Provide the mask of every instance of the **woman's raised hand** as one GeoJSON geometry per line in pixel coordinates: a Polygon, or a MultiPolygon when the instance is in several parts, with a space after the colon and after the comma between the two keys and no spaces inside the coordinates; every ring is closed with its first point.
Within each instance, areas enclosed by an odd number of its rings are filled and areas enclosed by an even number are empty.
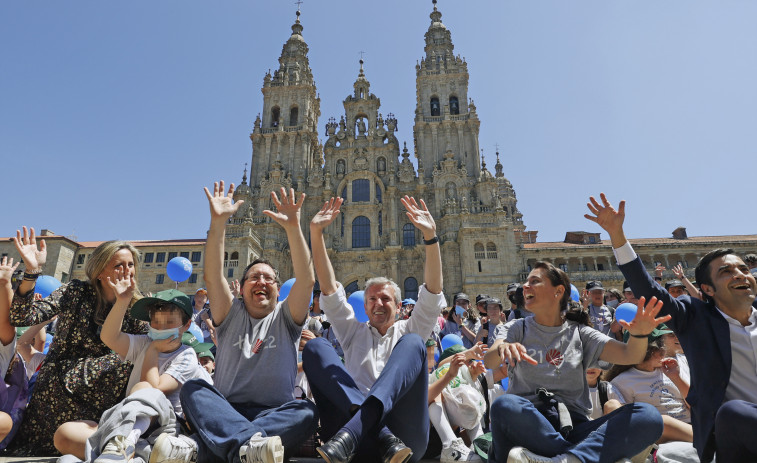
{"type": "Polygon", "coordinates": [[[17,230],[17,235],[13,238],[16,248],[20,255],[25,265],[25,271],[30,272],[40,270],[44,267],[47,255],[46,244],[44,239],[40,240],[39,249],[37,246],[35,231],[33,227],[29,229],[24,225],[22,235],[21,231],[17,230]]]}
{"type": "Polygon", "coordinates": [[[645,336],[651,333],[658,325],[672,319],[671,315],[667,315],[662,317],[656,317],[663,305],[663,302],[655,297],[652,297],[647,304],[644,297],[641,297],[638,302],[636,315],[630,323],[622,320],[618,320],[621,325],[632,335],[639,336],[645,336]]]}
{"type": "Polygon", "coordinates": [[[126,275],[120,268],[116,268],[115,273],[115,282],[109,275],[107,278],[107,283],[114,292],[117,299],[129,302],[132,298],[136,287],[136,283],[132,274],[126,275]]]}

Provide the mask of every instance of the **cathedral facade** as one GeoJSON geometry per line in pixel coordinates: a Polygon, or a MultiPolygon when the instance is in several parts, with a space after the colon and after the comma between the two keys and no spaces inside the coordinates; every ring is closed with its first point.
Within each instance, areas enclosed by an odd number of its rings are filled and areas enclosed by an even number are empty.
{"type": "Polygon", "coordinates": [[[259,256],[271,260],[286,278],[292,275],[285,232],[261,212],[272,207],[271,193],[288,187],[308,195],[303,212],[303,232],[309,237],[307,222],[331,196],[344,198],[340,216],[326,233],[326,244],[338,278],[349,293],[362,288],[365,281],[374,276],[387,276],[399,284],[405,297],[415,297],[423,278],[424,251],[420,235],[407,218],[399,199],[406,195],[425,200],[437,223],[437,232],[441,242],[446,294],[458,292],[501,294],[503,282],[519,281],[524,265],[519,251],[523,242],[533,235],[525,230],[513,187],[503,174],[498,154],[494,174],[490,173],[479,154],[479,120],[468,90],[467,62],[455,53],[450,31],[443,25],[441,12],[434,5],[425,39],[424,57],[416,66],[416,105],[411,148],[395,136],[397,120],[392,113],[382,114],[380,98],[372,93],[361,59],[359,72],[349,95],[343,100],[344,114],[329,118],[323,127],[323,140],[319,139],[320,102],[308,60],[308,47],[303,37],[299,15],[281,52],[278,69],[264,76],[262,110],[251,133],[252,155],[249,182],[246,173],[234,196],[246,203],[230,221],[226,230],[227,278],[239,278],[243,268],[259,256]],[[409,157],[416,158],[417,170],[409,157]]]}

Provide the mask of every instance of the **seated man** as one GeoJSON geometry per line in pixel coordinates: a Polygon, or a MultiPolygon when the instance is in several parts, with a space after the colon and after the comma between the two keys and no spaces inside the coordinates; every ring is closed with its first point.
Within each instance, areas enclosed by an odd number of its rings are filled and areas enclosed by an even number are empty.
{"type": "Polygon", "coordinates": [[[382,461],[396,463],[419,460],[423,455],[428,442],[429,421],[427,397],[428,379],[425,340],[429,338],[437,317],[445,305],[442,289],[442,275],[440,249],[435,232],[435,222],[422,200],[420,208],[414,199],[406,196],[402,200],[410,220],[423,234],[426,249],[425,284],[420,289],[413,316],[406,320],[394,321],[401,302],[400,288],[392,281],[381,276],[367,281],[364,298],[368,323],[357,322],[353,309],[348,303],[344,289],[336,280],[323,237],[324,230],[338,215],[342,198],[330,199],[311,222],[311,241],[314,263],[321,288],[321,305],[337,334],[344,352],[344,365],[329,342],[321,338],[310,341],[303,351],[303,365],[321,416],[322,437],[329,440],[317,450],[327,463],[344,463],[354,459],[360,462],[382,461]]]}
{"type": "Polygon", "coordinates": [[[625,202],[621,201],[617,211],[602,193],[600,203],[593,197],[588,205],[592,214],[584,217],[599,224],[609,234],[619,266],[636,296],[648,298],[656,297],[664,303],[660,315],[673,315],[668,325],[676,334],[689,360],[691,383],[686,400],[691,407],[695,447],[702,462],[710,462],[716,453],[717,461],[734,462],[757,462],[757,440],[753,435],[757,425],[757,361],[754,354],[757,347],[757,310],[753,307],[757,293],[757,282],[742,259],[729,249],[717,249],[704,255],[696,266],[695,275],[705,301],[685,295],[674,298],[651,278],[626,239],[623,229],[625,202]]]}
{"type": "Polygon", "coordinates": [[[215,183],[213,194],[205,189],[210,204],[211,222],[206,242],[204,276],[211,305],[211,314],[216,327],[217,357],[214,388],[204,381],[188,381],[182,389],[180,396],[186,419],[196,434],[191,438],[166,437],[153,450],[150,463],[173,462],[208,462],[283,463],[285,450],[290,453],[315,432],[317,424],[317,410],[310,401],[294,399],[294,392],[299,338],[307,316],[314,279],[309,253],[299,222],[304,194],[298,203],[291,188],[288,196],[283,187],[281,202],[273,191],[272,198],[278,212],[266,210],[265,214],[281,225],[286,231],[296,280],[285,300],[278,302],[279,284],[277,271],[266,260],[256,259],[245,270],[240,284],[242,299],[234,298],[223,274],[225,224],[243,202],[232,203],[234,185],[224,194],[224,182],[215,183]]]}

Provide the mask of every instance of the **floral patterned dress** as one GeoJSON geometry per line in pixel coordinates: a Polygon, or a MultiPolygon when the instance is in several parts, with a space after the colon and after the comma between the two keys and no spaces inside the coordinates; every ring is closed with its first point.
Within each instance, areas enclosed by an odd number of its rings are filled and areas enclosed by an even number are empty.
{"type": "MultiPolygon", "coordinates": [[[[53,443],[55,430],[63,423],[74,420],[99,421],[102,413],[123,399],[132,366],[129,362],[124,362],[100,340],[100,326],[95,323],[96,292],[88,282],[74,280],[56,290],[48,297],[40,301],[34,301],[32,292],[25,296],[15,293],[11,309],[11,323],[15,326],[29,326],[44,322],[58,315],[57,329],[48,353],[39,371],[37,382],[20,429],[10,446],[11,453],[18,455],[58,455],[53,443]]],[[[127,312],[121,330],[133,334],[144,334],[147,330],[147,323],[134,319],[127,312]]]]}

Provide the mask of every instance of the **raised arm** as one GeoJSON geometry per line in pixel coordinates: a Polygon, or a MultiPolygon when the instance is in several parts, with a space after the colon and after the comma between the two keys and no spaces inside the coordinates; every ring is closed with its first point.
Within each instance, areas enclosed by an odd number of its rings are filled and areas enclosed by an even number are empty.
{"type": "Polygon", "coordinates": [[[204,280],[207,288],[211,313],[216,325],[220,325],[228,314],[233,300],[233,296],[223,275],[223,260],[225,233],[225,227],[229,217],[235,213],[244,201],[233,202],[234,183],[229,186],[228,193],[224,193],[224,181],[214,182],[213,194],[206,187],[204,190],[209,202],[211,221],[206,241],[204,267],[204,280]]]}
{"type": "Polygon", "coordinates": [[[20,255],[25,266],[25,277],[17,290],[20,295],[25,295],[34,289],[36,282],[36,278],[27,279],[26,275],[40,275],[45,264],[47,253],[45,239],[41,240],[38,249],[37,247],[35,231],[33,227],[28,229],[24,225],[23,230],[23,235],[18,229],[16,237],[13,238],[15,246],[20,255]]]}
{"type": "Polygon", "coordinates": [[[115,281],[108,277],[106,284],[113,290],[116,295],[116,302],[108,314],[103,324],[100,337],[104,344],[105,344],[123,358],[127,356],[130,343],[129,336],[125,333],[121,331],[124,317],[134,293],[136,286],[133,275],[124,275],[120,267],[116,269],[115,281]]]}
{"type": "Polygon", "coordinates": [[[0,262],[0,341],[3,345],[7,345],[15,339],[15,329],[10,322],[10,308],[13,296],[12,285],[11,281],[13,273],[19,265],[19,262],[14,264],[13,258],[8,259],[5,255],[0,262]]]}
{"type": "Polygon", "coordinates": [[[292,318],[296,323],[301,324],[306,320],[309,310],[310,301],[315,280],[310,253],[300,225],[301,210],[306,196],[303,192],[300,196],[298,201],[295,195],[294,189],[290,188],[289,193],[282,186],[281,191],[281,199],[279,199],[275,192],[271,192],[271,196],[277,211],[263,210],[264,214],[272,219],[284,228],[287,235],[293,266],[295,281],[287,298],[292,318]]]}
{"type": "Polygon", "coordinates": [[[425,245],[426,256],[425,260],[424,277],[426,289],[433,294],[438,294],[442,292],[443,288],[443,283],[442,264],[440,250],[440,246],[436,232],[436,227],[435,222],[424,201],[420,199],[420,206],[413,197],[406,196],[400,199],[406,210],[406,215],[416,228],[421,231],[424,241],[436,240],[434,243],[425,245]]]}
{"type": "Polygon", "coordinates": [[[675,276],[682,282],[689,293],[690,296],[701,300],[703,299],[699,289],[691,283],[691,282],[686,276],[684,272],[683,268],[681,264],[677,264],[672,270],[675,276]]]}
{"type": "Polygon", "coordinates": [[[321,209],[313,218],[310,223],[311,241],[311,246],[313,254],[313,260],[321,291],[325,295],[331,295],[337,290],[337,283],[332,265],[328,256],[323,235],[324,229],[334,221],[340,212],[340,207],[343,202],[343,198],[332,198],[328,201],[326,201],[321,209]]]}
{"type": "Polygon", "coordinates": [[[674,298],[651,277],[630,247],[623,231],[623,224],[625,216],[625,201],[620,201],[619,206],[615,209],[603,192],[600,196],[601,204],[592,196],[587,206],[593,215],[585,214],[586,218],[600,225],[610,236],[614,252],[619,260],[618,264],[621,271],[637,297],[644,297],[649,300],[654,297],[663,302],[662,313],[673,315],[671,327],[675,330],[682,326],[686,323],[686,314],[691,300],[682,296],[681,301],[674,298]]]}

